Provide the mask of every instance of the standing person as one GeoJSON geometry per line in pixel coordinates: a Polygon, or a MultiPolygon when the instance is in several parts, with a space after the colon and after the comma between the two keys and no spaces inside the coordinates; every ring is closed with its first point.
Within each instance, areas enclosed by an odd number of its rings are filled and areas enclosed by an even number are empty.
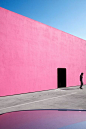
{"type": "Polygon", "coordinates": [[[81,86],[80,84],[80,89],[82,89],[83,81],[83,73],[81,73],[80,78],[81,86]]]}

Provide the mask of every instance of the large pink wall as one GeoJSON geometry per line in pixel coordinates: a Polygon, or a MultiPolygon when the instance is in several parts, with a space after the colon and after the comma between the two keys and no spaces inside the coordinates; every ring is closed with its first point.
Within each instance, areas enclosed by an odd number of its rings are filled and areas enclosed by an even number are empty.
{"type": "Polygon", "coordinates": [[[10,95],[23,93],[39,91],[43,90],[56,89],[57,87],[57,68],[66,68],[67,70],[67,87],[72,86],[80,85],[79,78],[80,73],[84,71],[84,84],[86,84],[86,41],[84,40],[64,32],[36,21],[20,15],[7,10],[2,8],[0,8],[0,96],[10,95]]]}

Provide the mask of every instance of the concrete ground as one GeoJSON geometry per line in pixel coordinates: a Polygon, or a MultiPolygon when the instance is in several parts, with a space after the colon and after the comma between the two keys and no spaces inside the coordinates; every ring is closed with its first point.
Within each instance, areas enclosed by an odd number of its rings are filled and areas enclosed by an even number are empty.
{"type": "Polygon", "coordinates": [[[79,89],[79,86],[71,87],[61,88],[52,90],[36,92],[32,93],[29,93],[17,95],[10,96],[0,97],[0,114],[2,114],[8,112],[23,110],[27,110],[40,109],[77,109],[86,110],[86,84],[85,86],[84,84],[83,89],[79,89]]]}

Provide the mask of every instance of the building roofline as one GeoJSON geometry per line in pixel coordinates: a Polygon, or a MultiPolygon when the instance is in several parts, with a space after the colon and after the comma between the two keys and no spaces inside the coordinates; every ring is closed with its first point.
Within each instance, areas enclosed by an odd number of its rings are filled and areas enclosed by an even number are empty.
{"type": "Polygon", "coordinates": [[[56,28],[43,23],[35,20],[23,15],[17,13],[10,10],[6,9],[2,7],[0,7],[0,8],[11,12],[21,16],[29,19],[42,24],[49,27],[53,28],[60,31],[70,35],[83,40],[86,41],[85,39],[79,37],[69,33],[62,30],[56,28]]]}

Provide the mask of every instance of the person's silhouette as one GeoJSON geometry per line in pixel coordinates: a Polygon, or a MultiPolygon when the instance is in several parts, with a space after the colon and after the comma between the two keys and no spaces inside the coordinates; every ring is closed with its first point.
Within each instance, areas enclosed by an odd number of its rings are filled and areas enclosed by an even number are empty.
{"type": "Polygon", "coordinates": [[[81,81],[80,89],[82,89],[83,81],[83,73],[81,73],[80,76],[80,83],[81,81]]]}

